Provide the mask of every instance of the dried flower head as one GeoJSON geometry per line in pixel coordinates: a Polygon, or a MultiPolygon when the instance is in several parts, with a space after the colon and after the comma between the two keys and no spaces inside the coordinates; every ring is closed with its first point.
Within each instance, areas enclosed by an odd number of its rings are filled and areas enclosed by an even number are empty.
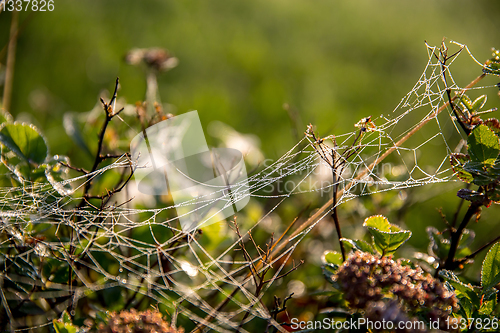
{"type": "MultiPolygon", "coordinates": [[[[397,323],[417,320],[417,316],[426,318],[430,322],[439,321],[441,330],[448,330],[446,323],[452,311],[458,310],[458,300],[453,292],[448,291],[440,281],[425,273],[420,267],[414,268],[403,264],[400,260],[395,261],[388,257],[379,258],[369,253],[355,252],[339,267],[335,278],[350,307],[364,312],[366,317],[372,321],[381,320],[392,321],[396,327],[397,323]]],[[[416,332],[413,329],[404,332],[416,332]]]]}
{"type": "Polygon", "coordinates": [[[149,67],[158,71],[166,71],[173,68],[177,66],[178,62],[177,58],[172,56],[167,50],[159,48],[150,48],[148,49],[133,49],[129,51],[125,57],[125,61],[129,64],[133,65],[137,65],[143,62],[149,67]]]}
{"type": "Polygon", "coordinates": [[[131,311],[111,312],[107,325],[101,323],[98,328],[98,333],[183,333],[184,329],[176,329],[170,326],[169,323],[164,320],[161,314],[157,309],[153,310],[149,309],[140,313],[134,309],[129,310],[131,311]]]}

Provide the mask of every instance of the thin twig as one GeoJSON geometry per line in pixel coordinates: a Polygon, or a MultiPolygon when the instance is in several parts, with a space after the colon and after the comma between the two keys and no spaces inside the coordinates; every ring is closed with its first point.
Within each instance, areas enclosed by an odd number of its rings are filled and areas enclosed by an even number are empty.
{"type": "Polygon", "coordinates": [[[62,161],[59,161],[59,165],[60,164],[68,168],[79,172],[84,174],[88,174],[89,172],[86,170],[82,168],[78,168],[70,165],[69,164],[62,161]]]}
{"type": "Polygon", "coordinates": [[[285,277],[297,269],[302,265],[304,264],[304,260],[300,260],[300,261],[296,266],[294,262],[292,263],[293,267],[288,271],[287,272],[282,274],[275,278],[269,279],[264,281],[263,283],[266,284],[273,281],[280,279],[285,277]]]}

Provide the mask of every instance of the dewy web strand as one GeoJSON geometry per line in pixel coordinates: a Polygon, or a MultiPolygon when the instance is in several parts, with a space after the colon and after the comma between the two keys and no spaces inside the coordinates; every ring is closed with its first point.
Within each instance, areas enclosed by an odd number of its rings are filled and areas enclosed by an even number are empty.
{"type": "MultiPolygon", "coordinates": [[[[376,128],[365,136],[356,154],[346,161],[345,171],[339,175],[338,183],[315,187],[311,185],[318,170],[325,167],[325,162],[319,158],[306,139],[302,139],[279,159],[230,189],[234,197],[243,200],[246,196],[279,200],[255,223],[244,231],[223,248],[207,250],[197,239],[196,232],[184,234],[174,218],[165,220],[163,213],[183,206],[179,205],[153,209],[135,209],[128,206],[111,206],[99,213],[74,208],[74,203],[82,199],[69,194],[61,198],[56,196],[57,189],[26,184],[23,188],[2,188],[2,206],[15,205],[16,211],[0,211],[1,229],[8,237],[0,246],[9,249],[14,242],[26,243],[28,232],[22,228],[29,222],[41,222],[59,226],[71,226],[77,235],[70,241],[39,241],[16,258],[2,258],[26,272],[25,276],[1,273],[0,279],[18,285],[20,290],[25,290],[24,297],[37,298],[74,295],[73,306],[77,306],[79,298],[83,298],[98,290],[115,287],[123,287],[161,302],[171,301],[176,309],[174,316],[187,316],[201,327],[205,326],[219,332],[230,332],[237,328],[242,332],[247,332],[239,325],[243,316],[249,321],[256,317],[271,320],[271,316],[252,291],[255,287],[248,269],[263,272],[270,264],[275,270],[263,290],[269,289],[275,280],[286,270],[285,264],[300,242],[317,223],[329,214],[332,203],[331,198],[310,217],[296,226],[291,227],[287,235],[275,235],[277,242],[271,245],[269,263],[259,259],[234,259],[231,254],[239,248],[242,241],[252,244],[248,234],[258,230],[279,206],[291,197],[309,193],[329,192],[333,186],[339,186],[338,205],[357,197],[383,191],[398,190],[432,183],[452,181],[453,175],[446,158],[454,148],[443,133],[445,127],[455,126],[447,111],[446,88],[441,79],[441,66],[433,56],[436,48],[428,46],[429,56],[424,71],[413,88],[401,101],[392,113],[371,119],[376,128]],[[74,286],[52,283],[48,292],[38,291],[31,293],[23,285],[45,285],[32,262],[33,256],[39,258],[55,258],[68,261],[81,284],[74,286]],[[444,147],[436,165],[420,165],[418,152],[430,145],[444,147]],[[384,171],[376,169],[389,155],[393,158],[391,163],[402,170],[398,179],[388,179],[384,171]],[[436,125],[437,131],[419,142],[406,145],[421,128],[432,122],[436,125]],[[73,261],[65,251],[69,246],[82,247],[87,260],[73,261]],[[293,185],[278,192],[268,191],[292,176],[297,179],[293,185]],[[232,301],[231,310],[213,302],[214,295],[221,295],[232,301]],[[118,272],[107,271],[101,263],[104,257],[119,264],[118,272]],[[149,235],[148,241],[134,239],[128,235],[139,228],[149,235]],[[85,273],[79,274],[83,267],[94,272],[98,278],[93,283],[85,273]],[[47,197],[56,198],[49,205],[47,197]],[[171,237],[165,238],[164,233],[171,233],[171,237]],[[13,199],[10,193],[17,193],[13,199]]],[[[96,177],[109,171],[129,168],[129,161],[124,156],[115,162],[88,175],[66,180],[63,185],[71,184],[74,191],[96,177]]],[[[352,132],[335,136],[338,151],[345,150],[358,134],[354,127],[352,132]]],[[[483,76],[461,89],[451,77],[451,62],[445,67],[454,91],[470,90],[483,76]]],[[[19,295],[1,286],[1,297],[5,308],[9,300],[18,299],[19,295]]],[[[201,197],[197,199],[202,206],[211,207],[219,198],[201,197]]],[[[46,325],[46,317],[38,316],[33,325],[46,325]]],[[[226,228],[230,233],[232,220],[228,219],[226,228]]],[[[273,325],[282,330],[278,323],[272,319],[273,325]]]]}

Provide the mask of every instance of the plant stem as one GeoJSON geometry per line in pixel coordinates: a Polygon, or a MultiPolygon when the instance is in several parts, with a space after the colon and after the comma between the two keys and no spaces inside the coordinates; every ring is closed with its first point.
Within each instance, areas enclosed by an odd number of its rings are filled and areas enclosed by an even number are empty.
{"type": "Polygon", "coordinates": [[[12,11],[12,18],[10,29],[10,36],[8,46],[5,80],[3,96],[3,108],[8,111],[10,111],[10,106],[11,102],[13,81],[14,75],[15,59],[17,40],[18,16],[18,11],[12,11]]]}
{"type": "Polygon", "coordinates": [[[334,185],[333,191],[332,198],[333,203],[332,204],[333,208],[332,217],[334,221],[338,237],[341,252],[343,261],[345,261],[346,257],[344,245],[342,241],[340,240],[343,238],[342,235],[339,221],[338,217],[337,204],[337,195],[338,189],[336,171],[332,168],[333,177],[334,185]]]}
{"type": "Polygon", "coordinates": [[[451,270],[455,269],[456,264],[454,259],[463,231],[474,215],[482,205],[482,203],[473,202],[469,207],[462,221],[457,230],[451,232],[451,241],[449,253],[447,258],[443,267],[438,267],[437,272],[442,269],[447,269],[451,270]]]}
{"type": "MultiPolygon", "coordinates": [[[[458,217],[461,209],[462,209],[463,204],[465,200],[462,198],[460,201],[456,211],[453,217],[453,219],[451,225],[454,228],[456,225],[457,220],[458,222],[458,217]]],[[[470,184],[467,184],[466,188],[468,189],[470,186],[470,184]]]]}

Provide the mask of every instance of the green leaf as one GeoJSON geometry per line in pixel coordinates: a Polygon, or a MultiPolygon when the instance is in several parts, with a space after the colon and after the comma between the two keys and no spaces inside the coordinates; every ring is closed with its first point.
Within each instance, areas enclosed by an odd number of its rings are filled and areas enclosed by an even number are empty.
{"type": "Polygon", "coordinates": [[[500,283],[500,242],[492,246],[485,258],[482,265],[481,278],[481,285],[484,291],[500,283]]]}
{"type": "Polygon", "coordinates": [[[395,251],[411,237],[411,231],[391,232],[382,232],[372,228],[369,228],[369,230],[372,235],[374,242],[374,246],[377,251],[383,255],[391,253],[395,251]]]}
{"type": "Polygon", "coordinates": [[[472,102],[472,110],[477,112],[478,111],[484,106],[487,100],[487,96],[485,95],[481,95],[472,102]]]}
{"type": "Polygon", "coordinates": [[[492,160],[487,160],[486,162],[470,161],[465,164],[463,168],[464,171],[470,173],[473,178],[473,183],[480,186],[489,184],[496,181],[496,173],[493,169],[493,167],[496,162],[496,159],[492,164],[492,160]]]}
{"type": "Polygon", "coordinates": [[[472,318],[475,308],[471,301],[467,298],[464,297],[460,298],[459,299],[459,303],[460,309],[459,313],[460,313],[462,317],[467,318],[472,318]]]}
{"type": "Polygon", "coordinates": [[[63,311],[61,318],[63,323],[71,323],[71,318],[67,311],[65,311],[67,310],[63,311]]]}
{"type": "Polygon", "coordinates": [[[383,255],[391,253],[395,251],[411,237],[412,231],[402,230],[397,226],[389,223],[389,221],[383,216],[379,215],[366,218],[363,226],[367,227],[372,236],[374,248],[381,254],[383,255]]]}
{"type": "Polygon", "coordinates": [[[481,290],[483,297],[483,302],[486,301],[493,299],[496,299],[498,291],[496,288],[493,287],[486,290],[481,290]]]}
{"type": "Polygon", "coordinates": [[[390,232],[391,230],[391,225],[386,217],[382,215],[374,215],[376,216],[372,216],[365,219],[363,226],[368,227],[374,228],[380,231],[386,232],[390,232]]]}
{"type": "Polygon", "coordinates": [[[475,238],[475,232],[469,229],[464,229],[461,236],[460,237],[459,242],[455,256],[457,258],[462,258],[466,256],[471,254],[472,252],[469,247],[469,246],[475,238]]]}
{"type": "Polygon", "coordinates": [[[492,130],[491,130],[485,125],[480,125],[475,127],[469,135],[467,140],[468,142],[468,152],[472,160],[472,161],[489,164],[493,164],[497,158],[500,151],[500,146],[499,139],[492,130]]]}
{"type": "Polygon", "coordinates": [[[323,274],[326,278],[333,286],[334,288],[338,289],[339,287],[336,281],[335,275],[339,267],[343,262],[341,254],[335,251],[326,251],[322,257],[322,261],[325,263],[322,267],[323,274]]]}
{"type": "Polygon", "coordinates": [[[487,192],[488,198],[489,199],[496,203],[500,203],[500,188],[495,187],[494,189],[490,190],[487,192]]]}
{"type": "Polygon", "coordinates": [[[479,313],[483,315],[488,315],[492,314],[492,313],[496,307],[497,304],[496,299],[496,298],[491,299],[493,300],[484,301],[479,310],[479,313]]]}
{"type": "Polygon", "coordinates": [[[53,326],[56,333],[76,333],[78,328],[71,323],[65,323],[60,319],[58,320],[54,319],[53,322],[53,326]]]}
{"type": "Polygon", "coordinates": [[[340,287],[336,280],[336,273],[339,267],[338,265],[330,264],[324,264],[326,265],[322,265],[322,272],[325,277],[331,284],[335,289],[340,289],[340,287]]]}
{"type": "Polygon", "coordinates": [[[24,162],[19,164],[15,166],[14,172],[18,179],[28,180],[31,182],[46,182],[45,172],[47,165],[45,164],[40,165],[34,168],[29,164],[24,162]]]}
{"type": "Polygon", "coordinates": [[[486,120],[482,123],[485,125],[491,130],[498,136],[500,133],[500,123],[498,119],[494,118],[490,118],[486,120]]]}
{"type": "Polygon", "coordinates": [[[13,122],[13,118],[11,114],[7,111],[4,109],[0,109],[0,124],[7,123],[11,123],[13,122]]]}
{"type": "Polygon", "coordinates": [[[470,111],[472,110],[472,103],[470,99],[467,95],[463,94],[460,98],[461,103],[470,111]]]}
{"type": "Polygon", "coordinates": [[[450,162],[454,172],[460,180],[466,183],[473,183],[480,186],[489,184],[496,181],[496,179],[500,177],[500,159],[498,155],[495,160],[489,159],[484,162],[473,160],[467,155],[458,153],[450,155],[450,162]]]}
{"type": "Polygon", "coordinates": [[[466,183],[471,183],[474,179],[471,173],[467,171],[464,170],[464,165],[468,162],[470,161],[470,157],[467,155],[459,153],[455,153],[450,155],[450,162],[454,172],[460,180],[466,183]]]}
{"type": "Polygon", "coordinates": [[[0,129],[0,142],[22,159],[30,163],[36,164],[40,164],[44,162],[48,154],[48,150],[45,139],[34,126],[25,124],[13,123],[15,124],[4,123],[0,129]]]}
{"type": "Polygon", "coordinates": [[[324,255],[323,256],[323,260],[325,263],[332,264],[340,266],[343,263],[342,256],[341,254],[335,251],[325,251],[324,255]]]}
{"type": "Polygon", "coordinates": [[[51,282],[58,283],[63,283],[68,281],[70,268],[69,267],[66,263],[62,263],[55,269],[57,269],[51,277],[51,282]]]}
{"type": "Polygon", "coordinates": [[[374,254],[374,250],[373,250],[372,246],[363,240],[353,240],[345,238],[341,238],[340,240],[344,243],[348,244],[349,245],[354,249],[363,252],[367,252],[373,254],[374,254]]]}
{"type": "Polygon", "coordinates": [[[485,66],[482,71],[486,74],[492,74],[499,75],[500,73],[500,51],[495,49],[493,49],[492,58],[486,61],[485,66]]]}
{"type": "Polygon", "coordinates": [[[457,276],[451,271],[447,270],[441,270],[438,275],[442,278],[452,286],[458,298],[465,298],[470,301],[470,303],[479,307],[480,302],[480,298],[474,289],[470,284],[465,284],[459,280],[457,276]]]}

